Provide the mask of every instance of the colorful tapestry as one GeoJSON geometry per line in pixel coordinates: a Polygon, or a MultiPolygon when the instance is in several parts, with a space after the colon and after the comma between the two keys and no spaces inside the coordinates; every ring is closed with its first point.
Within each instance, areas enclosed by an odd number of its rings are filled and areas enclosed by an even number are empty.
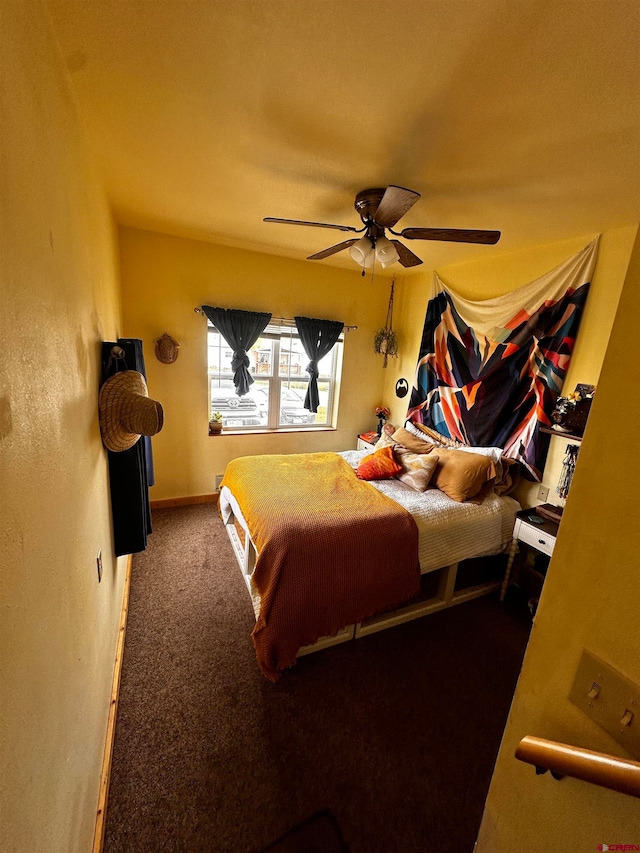
{"type": "Polygon", "coordinates": [[[504,448],[505,455],[521,462],[527,477],[540,481],[549,443],[549,435],[540,432],[541,426],[548,426],[567,371],[595,264],[598,244],[597,238],[578,254],[544,276],[503,296],[474,303],[455,294],[434,274],[437,295],[428,304],[416,376],[408,413],[409,420],[430,426],[445,435],[473,446],[498,446],[504,448]]]}

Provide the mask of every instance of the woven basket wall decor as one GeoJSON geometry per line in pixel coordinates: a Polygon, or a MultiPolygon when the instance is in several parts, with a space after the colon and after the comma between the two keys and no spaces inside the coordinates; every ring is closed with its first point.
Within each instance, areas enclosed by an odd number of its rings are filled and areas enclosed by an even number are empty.
{"type": "Polygon", "coordinates": [[[179,354],[180,345],[169,333],[164,333],[162,336],[154,340],[155,348],[155,354],[157,358],[161,363],[168,364],[175,362],[179,354]]]}

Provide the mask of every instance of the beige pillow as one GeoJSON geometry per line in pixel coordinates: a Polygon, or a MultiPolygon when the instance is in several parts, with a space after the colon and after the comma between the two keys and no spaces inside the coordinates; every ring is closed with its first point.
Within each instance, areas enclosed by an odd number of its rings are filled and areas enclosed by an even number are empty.
{"type": "Polygon", "coordinates": [[[436,445],[413,435],[407,430],[401,427],[396,430],[392,435],[392,439],[399,444],[417,454],[426,454],[432,451],[436,445]]]}
{"type": "Polygon", "coordinates": [[[485,494],[489,490],[496,475],[496,469],[493,460],[489,457],[470,452],[443,448],[437,448],[438,462],[435,472],[432,478],[432,484],[456,501],[462,502],[474,498],[478,498],[481,492],[485,494]]]}
{"type": "Polygon", "coordinates": [[[396,478],[415,490],[424,492],[427,488],[438,463],[438,457],[437,453],[417,454],[397,444],[395,451],[396,461],[402,466],[402,471],[396,474],[396,478]]]}

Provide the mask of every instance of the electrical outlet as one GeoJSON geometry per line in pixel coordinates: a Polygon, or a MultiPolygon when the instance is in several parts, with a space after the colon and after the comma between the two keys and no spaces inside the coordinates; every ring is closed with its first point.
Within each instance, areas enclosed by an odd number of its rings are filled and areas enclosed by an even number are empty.
{"type": "Polygon", "coordinates": [[[215,491],[218,492],[220,491],[220,485],[224,475],[222,474],[216,474],[215,477],[215,491]]]}
{"type": "Polygon", "coordinates": [[[103,566],[102,561],[101,549],[99,549],[96,560],[97,564],[98,579],[99,583],[101,582],[103,566]]]}
{"type": "Polygon", "coordinates": [[[549,488],[543,485],[539,485],[537,496],[540,501],[546,502],[548,498],[549,492],[549,488]]]}

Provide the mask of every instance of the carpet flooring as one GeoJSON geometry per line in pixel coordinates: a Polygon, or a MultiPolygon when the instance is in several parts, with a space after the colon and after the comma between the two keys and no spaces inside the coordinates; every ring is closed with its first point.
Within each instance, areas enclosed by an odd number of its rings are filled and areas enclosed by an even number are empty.
{"type": "Polygon", "coordinates": [[[526,606],[513,599],[501,605],[493,594],[407,624],[304,657],[274,685],[263,678],[257,666],[250,637],[254,621],[249,596],[214,504],[156,511],[149,548],[134,558],[129,611],[104,844],[105,853],[176,851],[193,853],[257,853],[322,809],[333,816],[350,853],[472,853],[487,790],[530,628],[526,606]]]}

